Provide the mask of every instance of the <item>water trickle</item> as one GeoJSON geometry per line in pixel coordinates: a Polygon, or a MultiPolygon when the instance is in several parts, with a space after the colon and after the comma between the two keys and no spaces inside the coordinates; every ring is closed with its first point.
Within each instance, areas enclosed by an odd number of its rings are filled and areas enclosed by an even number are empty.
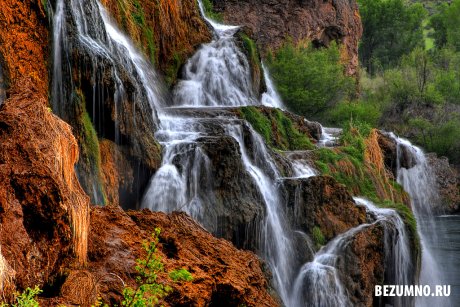
{"type": "MultiPolygon", "coordinates": [[[[58,0],[53,14],[53,73],[51,93],[51,103],[54,112],[77,129],[78,134],[83,135],[88,132],[81,133],[83,123],[78,123],[82,117],[82,112],[87,112],[99,137],[106,138],[118,144],[132,142],[131,146],[139,153],[145,145],[139,145],[146,126],[155,129],[159,124],[156,111],[163,104],[163,93],[161,83],[155,71],[136,49],[133,44],[114,24],[103,6],[97,1],[69,0],[71,1],[58,0]],[[138,116],[142,116],[143,128],[138,129],[137,120],[138,116]],[[130,133],[122,132],[121,126],[130,133]],[[73,69],[77,70],[80,74],[73,73],[73,69]]],[[[91,197],[93,203],[100,204],[104,203],[104,196],[100,185],[99,174],[96,165],[81,165],[88,162],[81,160],[77,166],[77,175],[85,180],[81,182],[85,190],[91,197]]]]}
{"type": "Polygon", "coordinates": [[[321,138],[318,143],[319,148],[320,147],[331,147],[336,146],[341,133],[342,133],[342,129],[338,128],[336,128],[322,127],[322,131],[321,138]]]}
{"type": "MultiPolygon", "coordinates": [[[[422,261],[419,282],[422,285],[441,285],[446,284],[443,279],[438,266],[438,261],[435,257],[435,252],[428,246],[427,241],[436,241],[436,233],[431,229],[436,229],[434,216],[432,212],[432,206],[437,200],[438,193],[436,184],[434,180],[435,176],[430,167],[422,150],[404,139],[398,138],[393,134],[389,134],[397,143],[397,180],[409,194],[411,198],[411,204],[414,215],[417,221],[417,229],[420,239],[422,250],[422,261]],[[409,168],[401,166],[403,159],[411,159],[413,166],[409,168]]],[[[441,298],[423,297],[417,297],[416,302],[416,306],[452,306],[450,299],[446,297],[441,298]]]]}
{"type": "Polygon", "coordinates": [[[279,108],[284,110],[285,109],[284,105],[280,96],[276,90],[267,68],[263,62],[262,63],[262,67],[265,83],[267,88],[266,92],[262,94],[261,101],[262,104],[266,106],[272,107],[279,108]]]}
{"type": "Polygon", "coordinates": [[[300,270],[295,280],[290,297],[288,306],[296,307],[313,306],[352,306],[347,292],[339,276],[339,271],[336,267],[337,262],[346,244],[359,232],[370,224],[364,224],[357,227],[353,228],[338,236],[321,249],[314,257],[313,261],[304,264],[300,270]]]}

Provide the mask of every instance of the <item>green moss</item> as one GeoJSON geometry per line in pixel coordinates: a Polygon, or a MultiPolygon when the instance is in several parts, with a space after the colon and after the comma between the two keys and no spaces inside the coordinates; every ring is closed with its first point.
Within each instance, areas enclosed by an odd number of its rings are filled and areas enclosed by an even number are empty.
{"type": "Polygon", "coordinates": [[[173,56],[173,59],[171,63],[167,68],[165,74],[165,80],[168,85],[173,85],[176,81],[181,67],[184,62],[183,58],[180,54],[176,52],[173,56]]]}
{"type": "Polygon", "coordinates": [[[295,125],[292,120],[281,111],[277,109],[260,109],[256,107],[250,106],[248,107],[243,107],[239,109],[241,117],[250,123],[253,128],[257,132],[263,137],[267,144],[273,148],[280,150],[310,150],[314,148],[309,136],[301,132],[295,125]]]}
{"type": "Polygon", "coordinates": [[[142,7],[138,0],[134,0],[136,1],[133,1],[133,6],[135,9],[132,13],[132,17],[135,23],[140,26],[143,27],[145,26],[145,15],[142,7]]]}
{"type": "Polygon", "coordinates": [[[315,244],[315,247],[318,249],[326,243],[326,240],[321,230],[318,226],[314,226],[312,230],[312,237],[315,244]]]}
{"type": "Polygon", "coordinates": [[[264,139],[268,144],[272,145],[272,132],[271,121],[265,116],[255,107],[243,107],[239,109],[242,114],[242,117],[251,124],[255,131],[257,131],[264,139]]]}
{"type": "Polygon", "coordinates": [[[213,4],[211,0],[202,0],[202,2],[206,16],[212,20],[219,22],[221,22],[223,21],[223,17],[221,13],[218,13],[214,11],[213,4]]]}
{"type": "Polygon", "coordinates": [[[150,60],[152,64],[155,64],[156,60],[155,61],[156,51],[155,42],[154,38],[154,34],[152,29],[148,27],[144,27],[143,30],[144,36],[146,37],[147,43],[148,53],[150,57],[150,60]]]}
{"type": "Polygon", "coordinates": [[[75,104],[81,112],[77,119],[77,127],[78,125],[77,134],[78,142],[80,146],[80,156],[79,167],[86,173],[87,177],[86,179],[87,183],[83,183],[88,190],[90,184],[97,188],[99,194],[102,198],[103,204],[107,203],[106,195],[101,183],[101,172],[100,174],[101,160],[99,142],[98,136],[91,119],[86,109],[86,103],[85,98],[81,90],[77,89],[74,93],[75,104]]]}

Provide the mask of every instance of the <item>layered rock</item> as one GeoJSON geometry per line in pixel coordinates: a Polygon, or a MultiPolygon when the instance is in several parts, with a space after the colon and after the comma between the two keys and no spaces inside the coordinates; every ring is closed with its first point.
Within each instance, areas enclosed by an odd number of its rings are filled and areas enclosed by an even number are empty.
{"type": "Polygon", "coordinates": [[[287,37],[291,37],[294,42],[311,41],[316,47],[327,46],[333,41],[343,44],[342,59],[347,65],[347,74],[356,75],[358,67],[358,43],[362,33],[362,26],[357,4],[355,0],[318,0],[304,1],[284,0],[280,1],[272,0],[246,0],[242,1],[230,0],[213,0],[215,10],[223,15],[225,21],[230,24],[244,25],[252,35],[260,49],[265,53],[269,50],[275,50],[280,47],[287,37]]]}

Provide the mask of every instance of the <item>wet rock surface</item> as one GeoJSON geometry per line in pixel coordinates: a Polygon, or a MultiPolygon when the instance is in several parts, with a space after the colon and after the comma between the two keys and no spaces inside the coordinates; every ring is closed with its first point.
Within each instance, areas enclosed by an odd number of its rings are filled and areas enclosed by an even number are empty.
{"type": "Polygon", "coordinates": [[[335,181],[332,177],[326,176],[316,176],[304,179],[288,179],[284,180],[284,184],[287,194],[287,208],[288,218],[296,228],[310,234],[312,230],[315,226],[319,228],[327,241],[344,232],[365,222],[366,222],[366,212],[364,208],[356,205],[345,187],[335,181]]]}
{"type": "Polygon", "coordinates": [[[439,214],[456,214],[460,213],[460,176],[458,170],[452,165],[451,165],[446,157],[438,157],[434,154],[427,155],[428,162],[432,170],[440,194],[440,198],[438,204],[435,204],[434,211],[439,214]]]}
{"type": "Polygon", "coordinates": [[[287,37],[291,37],[296,42],[308,40],[318,47],[329,45],[333,40],[345,45],[342,55],[347,65],[347,73],[353,75],[357,73],[358,63],[358,43],[362,33],[362,27],[357,4],[354,0],[316,0],[306,1],[284,0],[279,1],[273,0],[246,0],[242,1],[230,0],[213,0],[214,7],[217,12],[223,13],[224,19],[228,24],[242,25],[248,28],[247,32],[250,32],[261,49],[265,52],[271,49],[275,50],[280,47],[287,37]]]}

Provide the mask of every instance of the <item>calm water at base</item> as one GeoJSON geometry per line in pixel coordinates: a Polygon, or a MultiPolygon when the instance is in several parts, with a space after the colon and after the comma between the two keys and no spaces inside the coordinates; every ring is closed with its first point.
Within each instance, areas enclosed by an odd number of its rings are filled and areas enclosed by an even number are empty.
{"type": "Polygon", "coordinates": [[[433,229],[437,238],[427,242],[431,246],[433,251],[435,251],[435,257],[439,264],[439,268],[445,284],[451,284],[451,301],[454,306],[460,306],[460,215],[445,215],[436,217],[435,220],[436,229],[433,229]]]}

